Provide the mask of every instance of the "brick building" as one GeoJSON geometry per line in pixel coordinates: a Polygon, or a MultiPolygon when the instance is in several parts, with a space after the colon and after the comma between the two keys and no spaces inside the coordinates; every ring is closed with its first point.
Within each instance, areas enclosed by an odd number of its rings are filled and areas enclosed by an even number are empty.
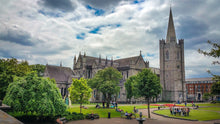
{"type": "Polygon", "coordinates": [[[189,79],[186,79],[186,88],[187,100],[190,101],[203,101],[203,98],[202,97],[204,93],[210,93],[211,91],[211,87],[212,85],[215,81],[212,80],[212,78],[193,78],[189,79]]]}

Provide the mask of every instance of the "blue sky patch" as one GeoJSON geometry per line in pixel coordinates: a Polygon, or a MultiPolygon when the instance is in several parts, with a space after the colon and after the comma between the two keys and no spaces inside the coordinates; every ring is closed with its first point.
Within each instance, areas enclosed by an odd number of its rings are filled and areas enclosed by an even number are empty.
{"type": "Polygon", "coordinates": [[[53,17],[57,17],[55,18],[62,17],[62,13],[56,12],[58,13],[52,12],[47,12],[43,10],[38,10],[38,13],[40,13],[46,16],[53,17]]]}
{"type": "Polygon", "coordinates": [[[147,53],[147,56],[152,57],[155,55],[153,54],[147,53]]]}
{"type": "Polygon", "coordinates": [[[146,0],[134,0],[133,3],[134,4],[138,4],[144,2],[146,0]]]}
{"type": "Polygon", "coordinates": [[[116,59],[120,59],[120,56],[116,56],[116,59]]]}
{"type": "MultiPolygon", "coordinates": [[[[96,27],[89,31],[89,33],[96,34],[100,31],[100,28],[105,27],[109,27],[116,28],[121,27],[121,24],[110,24],[106,25],[101,25],[97,27],[96,27]]],[[[89,28],[91,27],[86,27],[89,28]]]]}
{"type": "Polygon", "coordinates": [[[84,40],[85,38],[85,33],[81,33],[76,35],[76,39],[84,40]]]}
{"type": "Polygon", "coordinates": [[[93,10],[94,11],[94,15],[99,16],[100,16],[104,15],[105,11],[103,9],[99,9],[91,7],[90,5],[86,5],[86,8],[90,10],[93,10]]]}
{"type": "Polygon", "coordinates": [[[105,27],[103,26],[99,26],[95,28],[88,32],[90,33],[97,34],[101,27],[105,27]]]}

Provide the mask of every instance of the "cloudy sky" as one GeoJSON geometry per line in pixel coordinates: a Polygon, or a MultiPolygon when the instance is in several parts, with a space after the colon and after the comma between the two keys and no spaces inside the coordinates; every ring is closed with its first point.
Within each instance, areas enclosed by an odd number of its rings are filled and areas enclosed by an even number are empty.
{"type": "MultiPolygon", "coordinates": [[[[170,4],[170,0],[18,0],[0,0],[0,58],[7,58],[14,57],[20,60],[26,60],[31,64],[46,64],[59,65],[62,60],[63,66],[72,67],[74,54],[78,56],[80,51],[84,52],[88,55],[98,57],[100,53],[103,58],[108,57],[109,59],[113,56],[114,59],[122,58],[139,55],[141,49],[144,59],[150,62],[150,66],[159,68],[159,40],[166,37],[170,4]]],[[[205,71],[210,70],[214,73],[220,75],[220,66],[211,64],[214,59],[210,57],[206,57],[196,52],[200,48],[207,51],[212,48],[207,44],[207,40],[220,43],[220,0],[172,0],[172,8],[176,33],[178,39],[184,39],[185,43],[185,64],[186,78],[207,77],[211,76],[205,71]]]]}

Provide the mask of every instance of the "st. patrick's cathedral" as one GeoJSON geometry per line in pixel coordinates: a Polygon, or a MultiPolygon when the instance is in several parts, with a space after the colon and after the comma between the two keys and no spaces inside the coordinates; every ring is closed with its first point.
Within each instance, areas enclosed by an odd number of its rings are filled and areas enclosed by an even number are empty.
{"type": "MultiPolygon", "coordinates": [[[[184,55],[184,40],[180,39],[178,43],[176,37],[174,24],[171,7],[170,10],[168,25],[166,40],[160,40],[159,43],[160,49],[159,47],[160,61],[160,69],[156,68],[149,67],[149,61],[145,61],[142,56],[141,52],[136,54],[137,56],[126,58],[113,60],[113,58],[109,59],[107,57],[103,57],[102,58],[100,54],[99,57],[89,56],[85,53],[81,54],[81,51],[76,59],[75,55],[73,62],[73,69],[66,67],[62,67],[62,63],[60,66],[46,65],[46,67],[44,75],[47,77],[54,78],[60,90],[62,96],[64,97],[68,96],[68,89],[71,84],[72,78],[82,78],[80,77],[89,78],[93,78],[98,71],[107,67],[112,67],[116,69],[121,73],[123,77],[121,80],[119,85],[120,89],[119,95],[117,97],[117,102],[123,102],[123,103],[127,102],[125,86],[124,85],[125,82],[130,76],[135,75],[144,68],[148,68],[152,70],[156,74],[160,77],[160,82],[163,89],[161,94],[159,95],[157,100],[162,101],[185,101],[185,78],[184,55]]],[[[102,94],[93,89],[92,95],[91,102],[101,102],[103,99],[102,94]]],[[[143,101],[143,99],[134,99],[131,101],[143,101]]]]}

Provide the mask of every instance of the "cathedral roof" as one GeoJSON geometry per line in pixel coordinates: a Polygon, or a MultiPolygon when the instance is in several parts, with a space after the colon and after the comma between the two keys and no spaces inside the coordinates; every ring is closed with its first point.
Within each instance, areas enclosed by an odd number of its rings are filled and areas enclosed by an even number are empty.
{"type": "Polygon", "coordinates": [[[141,57],[142,57],[141,54],[139,56],[129,57],[130,58],[125,58],[114,60],[106,59],[108,58],[102,59],[101,56],[99,57],[86,56],[80,55],[82,57],[78,57],[80,58],[76,61],[81,62],[83,63],[84,61],[87,66],[92,66],[94,64],[98,66],[105,67],[113,66],[114,67],[128,67],[133,64],[136,64],[141,57]]]}
{"type": "Polygon", "coordinates": [[[74,74],[71,68],[67,67],[56,66],[50,65],[46,65],[46,70],[45,72],[49,75],[45,75],[48,77],[52,79],[53,77],[56,81],[57,82],[68,82],[70,78],[71,78],[75,75],[74,74]]]}
{"type": "Polygon", "coordinates": [[[137,64],[136,63],[138,60],[140,56],[136,56],[132,57],[126,58],[115,60],[113,61],[119,63],[120,68],[121,67],[130,66],[133,62],[133,64],[137,64]]]}
{"type": "MultiPolygon", "coordinates": [[[[95,61],[97,65],[98,63],[99,65],[99,58],[90,56],[85,56],[86,58],[86,65],[92,65],[95,61]]],[[[101,59],[101,65],[103,65],[104,66],[106,62],[106,59],[101,59]]],[[[112,61],[107,59],[107,64],[110,64],[111,62],[112,61]]]]}
{"type": "Polygon", "coordinates": [[[176,37],[174,24],[173,19],[172,13],[172,9],[170,8],[169,20],[168,25],[167,34],[166,41],[167,43],[172,42],[176,42],[176,37]]]}

